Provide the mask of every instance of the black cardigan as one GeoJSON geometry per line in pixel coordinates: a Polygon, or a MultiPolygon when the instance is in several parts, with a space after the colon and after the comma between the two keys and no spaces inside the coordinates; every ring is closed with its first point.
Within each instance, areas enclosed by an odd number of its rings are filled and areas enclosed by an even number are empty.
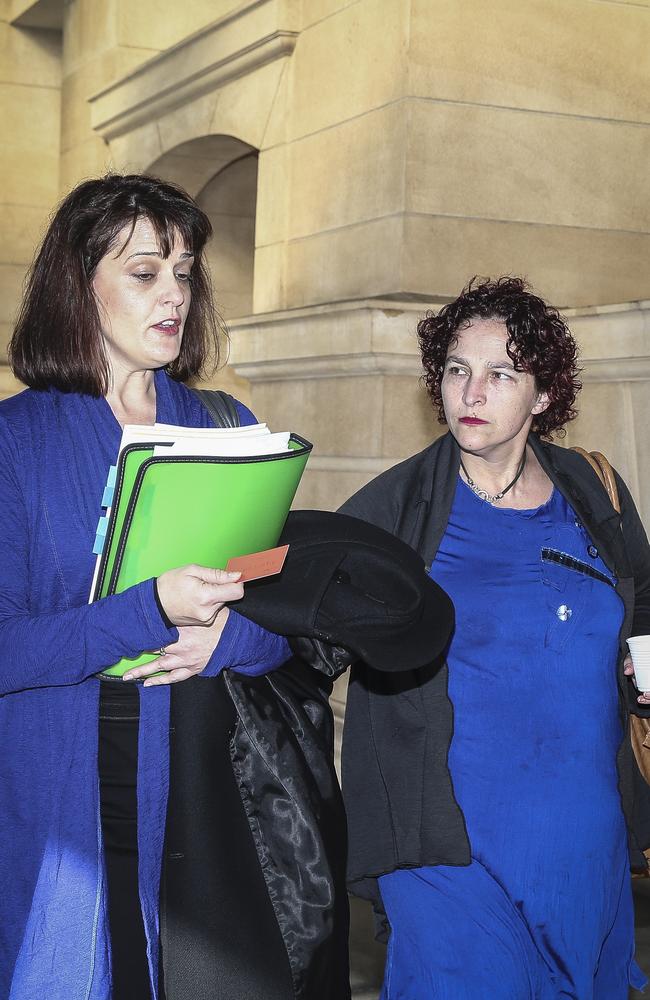
{"type": "MultiPolygon", "coordinates": [[[[446,760],[453,732],[453,708],[447,694],[447,665],[439,661],[424,669],[394,674],[379,673],[362,664],[353,665],[349,687],[342,753],[343,790],[348,819],[349,841],[348,880],[352,891],[377,901],[376,876],[398,868],[440,864],[469,865],[470,846],[462,813],[455,799],[446,760]]],[[[533,435],[528,440],[545,472],[578,514],[606,564],[619,580],[616,589],[626,606],[621,630],[618,681],[622,719],[630,710],[640,715],[650,715],[638,705],[634,687],[622,671],[628,635],[650,633],[650,546],[629,491],[617,475],[622,514],[618,516],[596,474],[578,453],[542,441],[533,435]]],[[[446,528],[459,471],[459,448],[448,433],[420,453],[385,472],[347,501],[340,510],[388,529],[419,551],[429,569],[446,528]]],[[[626,737],[618,753],[619,787],[628,828],[633,859],[638,862],[638,851],[650,844],[650,797],[626,737]]],[[[574,692],[577,713],[580,709],[579,692],[574,692]]]]}

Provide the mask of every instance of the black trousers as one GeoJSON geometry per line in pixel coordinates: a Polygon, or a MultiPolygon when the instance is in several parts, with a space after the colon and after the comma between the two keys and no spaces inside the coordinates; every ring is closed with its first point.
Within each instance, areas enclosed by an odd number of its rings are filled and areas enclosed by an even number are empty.
{"type": "MultiPolygon", "coordinates": [[[[253,839],[232,770],[228,745],[237,716],[222,677],[204,678],[195,677],[172,687],[170,787],[161,889],[161,953],[159,957],[160,996],[169,1000],[293,1000],[294,991],[287,953],[267,891],[253,839]]],[[[137,881],[137,827],[136,782],[138,740],[139,696],[137,685],[108,681],[101,684],[99,739],[100,799],[108,884],[108,908],[114,984],[111,1000],[150,1000],[151,996],[137,881]]]]}
{"type": "Polygon", "coordinates": [[[138,891],[138,870],[136,786],[139,712],[139,695],[136,685],[107,681],[101,684],[99,720],[99,752],[100,806],[107,879],[108,912],[111,947],[113,981],[112,1000],[150,1000],[151,996],[146,951],[146,943],[138,891]]]}
{"type": "Polygon", "coordinates": [[[196,677],[172,686],[171,713],[170,788],[161,897],[161,938],[167,1000],[292,1000],[295,996],[287,952],[271,903],[231,763],[230,740],[238,720],[223,677],[196,677]]]}

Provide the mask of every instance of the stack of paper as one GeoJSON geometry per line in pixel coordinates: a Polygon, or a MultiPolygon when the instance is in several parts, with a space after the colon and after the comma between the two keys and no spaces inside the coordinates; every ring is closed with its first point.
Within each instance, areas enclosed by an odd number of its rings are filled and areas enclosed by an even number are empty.
{"type": "MultiPolygon", "coordinates": [[[[265,424],[233,428],[189,428],[157,424],[153,426],[125,425],[116,467],[112,467],[102,501],[107,510],[99,524],[95,547],[97,559],[90,597],[91,601],[114,593],[173,568],[193,563],[223,569],[229,558],[272,548],[277,542],[312,447],[310,443],[293,433],[271,433],[265,424]]],[[[153,655],[146,654],[134,660],[123,660],[105,673],[119,675],[131,667],[151,660],[153,655]]]]}

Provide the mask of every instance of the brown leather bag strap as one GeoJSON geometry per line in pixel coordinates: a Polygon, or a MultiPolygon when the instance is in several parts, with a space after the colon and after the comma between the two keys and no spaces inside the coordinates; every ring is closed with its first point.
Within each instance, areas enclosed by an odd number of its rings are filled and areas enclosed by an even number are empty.
{"type": "Polygon", "coordinates": [[[613,507],[620,515],[621,509],[619,495],[613,468],[605,456],[601,452],[593,451],[591,455],[600,468],[606,489],[613,507]]]}
{"type": "MultiPolygon", "coordinates": [[[[639,770],[646,782],[650,786],[650,720],[631,714],[630,719],[630,738],[633,751],[639,770]]],[[[595,451],[590,453],[578,446],[572,449],[586,459],[599,477],[608,494],[610,501],[617,512],[621,511],[618,490],[612,466],[603,454],[595,451]]],[[[632,867],[632,876],[638,878],[650,878],[650,872],[647,866],[638,868],[632,867]]],[[[650,861],[650,851],[646,851],[645,856],[650,861]]]]}
{"type": "Polygon", "coordinates": [[[571,448],[582,456],[590,465],[599,478],[607,492],[611,503],[617,513],[621,513],[620,501],[615,477],[613,469],[606,457],[602,453],[595,451],[589,452],[580,447],[571,448]]]}

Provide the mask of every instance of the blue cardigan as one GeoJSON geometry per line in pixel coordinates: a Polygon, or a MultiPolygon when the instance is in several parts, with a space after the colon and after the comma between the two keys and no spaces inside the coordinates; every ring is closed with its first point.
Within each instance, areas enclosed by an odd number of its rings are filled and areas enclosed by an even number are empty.
{"type": "MultiPolygon", "coordinates": [[[[108,664],[175,641],[179,633],[162,622],[150,580],[91,605],[87,602],[94,566],[93,541],[109,466],[115,461],[121,430],[106,401],[78,394],[28,390],[0,403],[0,971],[0,998],[31,1000],[46,994],[50,1000],[110,1000],[110,971],[105,884],[99,811],[97,752],[99,682],[94,675],[108,664]]],[[[154,999],[157,995],[159,884],[167,799],[169,687],[142,688],[138,775],[139,881],[154,999]]],[[[271,670],[289,657],[286,641],[231,612],[221,640],[204,673],[213,676],[226,666],[252,675],[271,670]]],[[[157,421],[189,426],[211,426],[212,420],[193,394],[159,370],[156,374],[157,421]]],[[[254,422],[251,412],[238,403],[242,424],[254,422]]]]}

